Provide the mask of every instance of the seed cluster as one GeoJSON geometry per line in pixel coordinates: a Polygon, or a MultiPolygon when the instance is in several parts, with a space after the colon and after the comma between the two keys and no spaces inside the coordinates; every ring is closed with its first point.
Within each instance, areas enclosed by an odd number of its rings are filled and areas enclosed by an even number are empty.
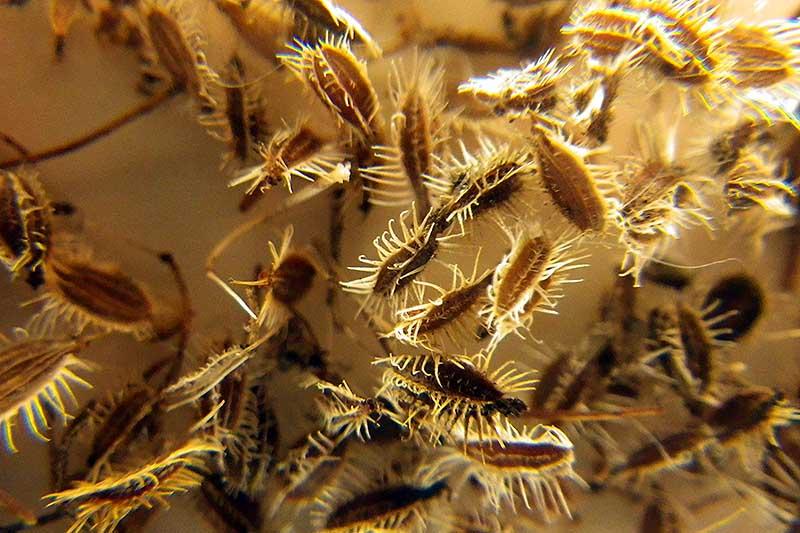
{"type": "MultiPolygon", "coordinates": [[[[211,528],[240,531],[526,531],[577,518],[590,509],[594,493],[635,495],[642,503],[641,531],[708,529],[739,519],[739,510],[709,525],[704,502],[723,501],[776,528],[800,521],[800,413],[796,387],[768,387],[745,363],[769,359],[787,376],[797,371],[770,343],[797,338],[797,329],[775,329],[796,311],[789,301],[800,260],[796,203],[800,136],[800,20],[737,20],[712,0],[579,0],[475,2],[498,16],[499,35],[431,25],[420,6],[406,1],[375,36],[344,7],[327,0],[51,0],[49,13],[57,60],[65,60],[80,19],[93,19],[101,43],[121,47],[139,61],[141,103],[106,125],[64,144],[36,153],[0,130],[0,182],[0,260],[19,289],[32,293],[20,306],[18,328],[0,345],[0,436],[9,452],[27,453],[15,426],[19,421],[48,446],[50,482],[40,517],[0,488],[0,509],[22,520],[0,530],[16,531],[63,518],[70,532],[144,530],[175,493],[187,493],[211,528]],[[117,245],[141,252],[143,264],[166,266],[171,284],[140,281],[126,254],[110,260],[80,205],[50,199],[61,184],[36,165],[80,149],[174,100],[182,100],[201,130],[220,143],[219,186],[240,191],[238,210],[254,216],[224,234],[200,268],[210,286],[241,313],[216,331],[194,319],[193,289],[172,253],[152,250],[133,235],[111,237],[117,245]],[[104,394],[101,379],[85,402],[72,389],[90,389],[88,371],[104,367],[88,353],[112,349],[120,338],[166,354],[104,394]],[[268,227],[259,263],[232,266],[238,243],[268,227]],[[781,286],[758,270],[776,255],[786,263],[781,286]],[[709,244],[719,235],[734,242],[727,250],[709,244]],[[598,303],[592,289],[610,286],[598,303]],[[577,318],[597,311],[591,325],[577,318]]],[[[24,1],[0,2],[2,9],[32,9],[24,1]]]]}

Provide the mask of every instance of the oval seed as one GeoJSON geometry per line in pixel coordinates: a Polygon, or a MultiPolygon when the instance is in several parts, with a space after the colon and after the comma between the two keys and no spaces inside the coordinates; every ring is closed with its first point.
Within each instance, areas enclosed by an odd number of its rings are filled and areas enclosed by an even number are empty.
{"type": "Polygon", "coordinates": [[[585,161],[580,149],[557,138],[539,126],[535,142],[535,148],[541,178],[550,196],[563,215],[581,231],[601,231],[605,228],[607,208],[604,200],[596,185],[592,171],[585,161]]]}

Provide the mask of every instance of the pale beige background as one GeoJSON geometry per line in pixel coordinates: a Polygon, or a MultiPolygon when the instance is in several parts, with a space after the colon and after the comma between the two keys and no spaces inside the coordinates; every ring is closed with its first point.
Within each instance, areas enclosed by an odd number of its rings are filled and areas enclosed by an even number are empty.
{"type": "MultiPolygon", "coordinates": [[[[243,218],[236,209],[240,192],[226,189],[226,178],[218,169],[221,147],[196,124],[189,102],[179,97],[159,110],[79,152],[35,166],[53,199],[72,201],[81,209],[73,224],[82,225],[110,257],[118,257],[125,266],[151,283],[163,297],[175,298],[168,276],[155,260],[118,242],[118,236],[130,236],[153,248],[171,250],[186,272],[196,311],[195,327],[201,339],[240,329],[245,315],[204,277],[203,264],[209,249],[243,218]]],[[[0,7],[0,130],[11,134],[33,151],[67,140],[129,108],[141,99],[133,89],[138,77],[137,59],[125,50],[97,43],[87,16],[77,21],[68,39],[65,60],[54,63],[44,0],[31,0],[25,8],[0,7]]],[[[560,310],[569,320],[544,318],[534,329],[545,341],[566,343],[581,336],[594,316],[597,300],[609,281],[615,258],[600,250],[585,278],[599,280],[572,289],[560,310]]],[[[36,506],[48,487],[45,445],[18,431],[17,440],[22,452],[12,456],[0,451],[0,487],[11,491],[28,505],[36,506]]],[[[123,336],[114,336],[91,350],[90,357],[102,367],[92,379],[98,395],[123,385],[127,374],[168,353],[168,345],[141,345],[123,336]]],[[[579,499],[574,506],[581,520],[560,525],[566,531],[634,531],[642,508],[619,494],[608,493],[584,506],[579,499]]],[[[427,21],[490,31],[499,30],[498,3],[476,0],[416,1],[427,21]]],[[[754,377],[795,391],[798,373],[796,357],[776,376],[768,353],[798,348],[796,344],[775,343],[746,349],[757,356],[748,358],[754,377]]],[[[222,273],[245,277],[256,262],[266,261],[266,239],[277,237],[279,231],[259,230],[220,264],[222,273]]],[[[405,1],[364,1],[342,2],[378,36],[391,34],[394,15],[405,5],[405,1]]],[[[4,331],[27,320],[28,312],[15,306],[33,295],[25,286],[0,275],[0,325],[4,331]]],[[[176,498],[173,510],[158,515],[149,525],[149,531],[201,531],[205,526],[185,496],[176,498]]],[[[308,204],[292,217],[299,242],[326,237],[327,209],[325,201],[308,204]]],[[[340,339],[331,346],[335,361],[351,380],[366,386],[375,375],[353,370],[367,365],[370,355],[340,339]]],[[[349,229],[345,237],[347,265],[384,226],[391,211],[378,211],[366,225],[349,229]]],[[[270,73],[269,64],[261,66],[273,89],[265,91],[272,107],[290,121],[306,103],[286,101],[282,73],[270,73]]],[[[480,58],[472,68],[464,57],[451,56],[450,87],[469,76],[502,66],[501,57],[480,58]]],[[[735,242],[724,234],[691,258],[696,264],[735,254],[735,242]]],[[[217,64],[237,47],[224,27],[214,27],[211,60],[217,64]]],[[[775,527],[746,514],[723,531],[739,531],[775,527]]],[[[777,0],[765,4],[755,17],[781,16],[792,10],[789,2],[777,0]]],[[[293,388],[286,386],[287,396],[277,399],[287,435],[296,414],[287,398],[293,388]]],[[[758,271],[771,272],[780,263],[780,251],[758,265],[758,271]]],[[[200,0],[190,3],[200,20],[206,20],[210,4],[200,0]]],[[[776,297],[772,302],[775,311],[797,312],[792,303],[776,297]]],[[[753,2],[741,1],[728,12],[752,12],[753,2]]],[[[267,197],[255,210],[280,202],[280,192],[267,197]]],[[[694,523],[696,530],[713,520],[713,514],[694,523]]],[[[316,321],[323,337],[328,339],[323,316],[316,321]]],[[[0,159],[14,153],[0,146],[0,159]]],[[[64,530],[64,523],[48,527],[48,531],[64,530]]],[[[323,295],[319,285],[309,302],[323,295]]],[[[386,67],[375,65],[376,79],[386,67]]],[[[780,250],[781,238],[769,241],[780,250]]],[[[0,524],[10,520],[0,511],[0,524]]]]}

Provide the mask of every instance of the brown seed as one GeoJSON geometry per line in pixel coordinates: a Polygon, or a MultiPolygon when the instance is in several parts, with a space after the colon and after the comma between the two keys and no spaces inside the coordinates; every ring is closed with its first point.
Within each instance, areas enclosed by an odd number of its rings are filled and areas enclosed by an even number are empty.
{"type": "Polygon", "coordinates": [[[416,418],[435,438],[451,432],[452,426],[460,421],[464,431],[468,433],[471,422],[475,421],[480,432],[486,431],[486,421],[491,431],[497,431],[497,414],[504,417],[517,416],[525,410],[526,406],[522,400],[508,396],[512,393],[531,390],[534,380],[528,378],[528,373],[508,369],[509,364],[502,365],[490,373],[485,371],[487,358],[480,354],[471,359],[462,358],[450,360],[437,356],[393,356],[375,360],[374,364],[388,367],[383,376],[384,387],[388,396],[399,396],[394,403],[400,405],[411,402],[412,419],[416,418]],[[481,367],[476,366],[472,361],[478,361],[481,367]]]}
{"type": "Polygon", "coordinates": [[[648,505],[642,518],[639,531],[642,533],[680,533],[685,530],[680,516],[672,506],[663,498],[657,498],[648,505]]]}
{"type": "Polygon", "coordinates": [[[346,11],[329,0],[285,0],[291,9],[308,23],[321,29],[326,33],[345,39],[350,39],[365,45],[373,57],[380,57],[382,52],[379,46],[356,19],[346,11]]]}
{"type": "Polygon", "coordinates": [[[398,310],[397,314],[399,321],[391,333],[395,338],[413,345],[420,345],[428,347],[439,346],[444,342],[443,336],[460,344],[462,335],[472,334],[472,325],[478,321],[477,310],[486,300],[486,290],[491,282],[491,271],[476,279],[474,274],[468,279],[458,269],[454,274],[453,286],[448,291],[437,287],[440,293],[438,297],[430,301],[424,301],[424,293],[420,291],[420,304],[398,310]]]}
{"type": "Polygon", "coordinates": [[[389,230],[372,241],[378,253],[378,259],[370,259],[363,256],[359,259],[367,266],[350,267],[352,269],[369,273],[366,277],[341,283],[345,290],[367,296],[366,304],[374,309],[382,308],[382,299],[387,298],[392,299],[411,283],[434,257],[438,250],[437,236],[447,226],[437,211],[432,211],[420,224],[414,212],[405,211],[400,215],[398,232],[393,219],[389,224],[389,230]],[[411,223],[407,222],[410,216],[411,223]]]}
{"type": "Polygon", "coordinates": [[[751,119],[746,119],[731,129],[724,132],[717,137],[713,139],[709,147],[710,153],[718,165],[717,170],[717,174],[722,174],[726,172],[739,161],[740,155],[745,148],[753,141],[755,140],[760,129],[759,123],[751,119]]]}
{"type": "Polygon", "coordinates": [[[346,157],[334,144],[326,142],[307,126],[300,124],[296,126],[280,130],[273,135],[266,144],[262,144],[256,149],[261,160],[258,165],[244,170],[234,179],[229,182],[230,187],[250,183],[241,207],[247,208],[266,191],[282,183],[292,192],[294,178],[310,181],[322,180],[332,183],[340,183],[350,180],[349,163],[343,163],[346,157]]]}
{"type": "Polygon", "coordinates": [[[765,441],[777,446],[775,433],[778,428],[800,422],[800,410],[787,404],[781,393],[762,387],[752,387],[731,396],[721,405],[706,415],[706,422],[714,428],[717,440],[723,446],[735,447],[745,443],[742,449],[747,452],[747,443],[755,438],[758,450],[765,441]]]}
{"type": "Polygon", "coordinates": [[[24,270],[28,272],[28,281],[34,288],[40,286],[43,267],[42,263],[50,250],[51,228],[50,205],[43,189],[34,175],[20,172],[0,172],[0,259],[14,275],[24,270]]]}
{"type": "Polygon", "coordinates": [[[669,0],[631,0],[626,3],[634,9],[640,10],[661,23],[672,41],[677,45],[683,54],[685,63],[678,68],[672,61],[661,61],[661,69],[669,78],[678,83],[693,86],[720,82],[720,65],[726,60],[719,43],[720,26],[712,19],[715,9],[709,2],[682,3],[669,0]]]}
{"type": "Polygon", "coordinates": [[[378,425],[377,421],[384,411],[381,402],[375,398],[368,397],[364,398],[353,392],[344,380],[340,385],[334,385],[326,381],[319,381],[314,384],[321,394],[317,399],[317,405],[324,421],[325,433],[339,442],[354,436],[365,442],[372,439],[370,431],[378,425]]]}
{"type": "Polygon", "coordinates": [[[630,56],[630,61],[643,58],[655,59],[681,69],[686,63],[686,53],[677,42],[673,41],[671,35],[662,28],[657,19],[642,11],[621,6],[604,7],[597,5],[589,5],[588,7],[575,9],[568,24],[561,29],[562,33],[573,38],[572,49],[577,52],[587,52],[595,59],[602,61],[611,61],[626,54],[630,56]]]}
{"type": "Polygon", "coordinates": [[[702,431],[683,431],[666,436],[657,443],[650,443],[633,452],[625,463],[613,469],[611,473],[613,477],[628,477],[632,476],[639,477],[677,466],[687,466],[712,443],[713,439],[707,436],[702,431]]]}
{"type": "Polygon", "coordinates": [[[509,258],[503,269],[502,276],[493,288],[494,296],[494,305],[498,310],[497,314],[509,312],[519,305],[524,294],[536,287],[543,273],[552,251],[552,246],[542,235],[529,239],[523,239],[519,246],[515,246],[514,256],[509,258]]]}
{"type": "Polygon", "coordinates": [[[756,153],[741,153],[737,161],[729,166],[725,174],[726,181],[724,189],[726,202],[731,210],[744,210],[759,207],[768,213],[777,217],[788,218],[794,216],[794,209],[793,200],[797,197],[797,192],[792,184],[788,183],[777,168],[775,164],[771,164],[756,153]]]}
{"type": "Polygon", "coordinates": [[[244,67],[241,60],[238,56],[233,56],[229,63],[229,84],[225,87],[226,101],[226,108],[225,113],[231,136],[232,150],[236,157],[241,161],[246,161],[250,155],[251,147],[247,122],[249,117],[247,109],[247,96],[242,85],[245,80],[244,67]]]}
{"type": "Polygon", "coordinates": [[[743,23],[734,24],[722,34],[722,46],[726,54],[731,54],[730,81],[738,88],[768,88],[790,80],[796,75],[799,57],[795,48],[798,44],[796,21],[770,22],[758,25],[743,23]]]}
{"type": "Polygon", "coordinates": [[[69,341],[41,338],[25,338],[10,344],[0,352],[0,437],[9,450],[15,451],[12,433],[13,422],[18,416],[22,417],[30,431],[36,436],[44,440],[43,430],[47,429],[47,422],[43,408],[44,402],[61,416],[66,418],[67,412],[62,397],[67,396],[75,403],[77,403],[71,389],[74,384],[91,387],[88,383],[73,373],[72,369],[89,370],[89,366],[81,360],[76,355],[86,343],[82,341],[69,341]]]}
{"type": "Polygon", "coordinates": [[[715,372],[716,368],[712,354],[714,347],[704,320],[700,315],[688,307],[679,304],[677,311],[678,324],[681,343],[687,366],[693,377],[700,381],[699,393],[705,393],[714,382],[716,377],[715,372]]]}
{"type": "Polygon", "coordinates": [[[91,524],[96,531],[110,532],[115,530],[118,523],[130,513],[140,508],[152,506],[158,502],[164,502],[164,498],[177,492],[182,492],[201,484],[204,467],[204,458],[211,453],[219,453],[223,449],[217,444],[210,443],[194,438],[170,453],[158,458],[141,467],[111,475],[95,483],[87,482],[77,482],[74,488],[44,496],[51,500],[47,506],[64,505],[74,506],[76,513],[75,521],[71,527],[71,531],[77,531],[91,524]]]}
{"type": "Polygon", "coordinates": [[[568,352],[561,353],[542,370],[540,370],[540,376],[535,390],[531,396],[530,406],[535,409],[546,409],[552,405],[552,401],[560,387],[565,377],[571,373],[572,369],[573,355],[568,352]]]}
{"type": "Polygon", "coordinates": [[[346,450],[347,441],[336,443],[331,440],[320,431],[303,439],[299,445],[293,447],[289,450],[287,459],[276,466],[276,476],[281,484],[281,488],[272,502],[270,512],[274,515],[285,501],[303,504],[313,500],[326,487],[330,487],[344,466],[344,462],[341,457],[346,450]]]}
{"type": "Polygon", "coordinates": [[[88,257],[61,253],[48,256],[45,266],[45,286],[48,292],[40,298],[44,303],[34,322],[47,330],[54,327],[59,318],[75,326],[79,332],[91,325],[107,330],[130,333],[139,338],[149,338],[161,331],[160,317],[157,317],[154,302],[139,283],[113,265],[95,262],[88,257]]]}
{"type": "MultiPolygon", "coordinates": [[[[252,356],[257,345],[245,348],[233,347],[211,356],[196,371],[188,373],[164,389],[162,396],[165,408],[170,410],[194,401],[206,394],[247,362],[252,356]]],[[[227,413],[233,406],[227,405],[227,413]]]]}
{"type": "Polygon", "coordinates": [[[755,279],[745,274],[739,274],[722,278],[708,291],[702,307],[710,309],[703,318],[708,321],[714,321],[715,329],[723,330],[713,336],[718,340],[723,341],[737,341],[749,333],[763,314],[765,305],[765,297],[762,288],[755,279]],[[726,319],[721,317],[727,315],[726,319]],[[717,317],[721,319],[715,321],[717,317]]]}
{"type": "Polygon", "coordinates": [[[596,185],[595,178],[591,169],[585,162],[581,149],[556,138],[554,135],[539,127],[535,142],[535,148],[541,178],[550,196],[565,217],[582,231],[602,231],[605,227],[607,210],[605,202],[596,185]]]}
{"type": "Polygon", "coordinates": [[[555,427],[538,425],[529,430],[525,427],[520,431],[507,423],[498,433],[498,437],[492,437],[486,440],[476,439],[474,433],[462,443],[463,454],[472,460],[472,466],[469,470],[489,496],[490,503],[497,509],[506,501],[510,501],[513,509],[515,499],[521,496],[527,508],[531,508],[528,492],[532,495],[536,508],[549,520],[551,510],[570,516],[570,510],[561,487],[561,480],[570,479],[585,487],[585,482],[573,471],[575,456],[572,443],[562,431],[555,427]]]}
{"type": "Polygon", "coordinates": [[[211,475],[203,478],[200,489],[204,498],[199,506],[202,514],[207,519],[211,518],[208,512],[209,507],[214,512],[214,516],[218,516],[227,528],[236,531],[255,531],[260,529],[261,520],[259,503],[240,493],[232,494],[219,475],[211,475]]]}
{"type": "Polygon", "coordinates": [[[411,520],[424,516],[423,509],[433,500],[441,495],[448,487],[446,481],[438,481],[428,486],[400,485],[387,487],[358,495],[336,507],[327,518],[325,528],[329,530],[344,530],[356,527],[363,527],[367,529],[380,529],[388,527],[396,528],[408,525],[411,520]]]}
{"type": "Polygon", "coordinates": [[[268,474],[274,464],[276,451],[279,445],[279,428],[273,404],[269,397],[267,387],[262,383],[251,386],[246,395],[245,420],[223,441],[228,451],[223,458],[225,464],[223,477],[227,485],[232,489],[252,497],[263,494],[268,478],[268,474]]]}
{"type": "Polygon", "coordinates": [[[95,429],[87,464],[96,465],[98,461],[124,457],[127,452],[129,443],[135,439],[139,432],[143,427],[147,415],[153,411],[153,399],[156,394],[154,390],[142,384],[129,384],[123,390],[116,394],[108,401],[102,403],[92,410],[91,417],[95,429]]]}
{"type": "Polygon", "coordinates": [[[349,124],[363,139],[373,144],[381,144],[384,135],[379,110],[379,101],[364,64],[355,57],[344,40],[336,41],[321,41],[315,46],[296,41],[292,49],[296,53],[280,56],[281,60],[299,77],[306,82],[326,107],[343,123],[349,124]]]}
{"type": "Polygon", "coordinates": [[[439,180],[440,167],[438,153],[442,148],[444,133],[443,114],[446,106],[442,91],[442,70],[429,58],[420,60],[416,54],[410,68],[394,65],[391,81],[392,85],[391,94],[395,110],[391,121],[392,145],[373,147],[379,164],[364,170],[364,177],[371,193],[370,201],[377,205],[405,205],[413,192],[417,214],[421,220],[429,211],[431,205],[428,188],[434,189],[443,187],[439,180]]]}
{"type": "Polygon", "coordinates": [[[419,91],[419,87],[412,87],[401,102],[400,113],[397,117],[398,141],[403,169],[413,188],[420,212],[425,213],[429,210],[430,205],[424,184],[425,176],[432,170],[434,151],[433,127],[430,114],[432,110],[419,91]]]}
{"type": "Polygon", "coordinates": [[[571,69],[570,64],[562,65],[559,56],[554,57],[554,51],[550,50],[536,61],[519,70],[502,69],[484,78],[474,78],[459,86],[459,93],[470,94],[493,107],[494,114],[518,116],[528,114],[547,113],[558,103],[557,87],[571,69]]]}
{"type": "Polygon", "coordinates": [[[535,164],[531,161],[529,152],[505,146],[495,147],[489,139],[480,138],[481,148],[476,154],[470,154],[464,149],[465,162],[452,164],[445,172],[450,175],[449,180],[452,184],[451,191],[442,197],[441,205],[436,212],[441,213],[442,232],[456,220],[463,227],[467,221],[489,212],[508,213],[519,216],[526,209],[532,209],[526,202],[525,193],[534,191],[532,176],[536,173],[535,164]]]}
{"type": "Polygon", "coordinates": [[[276,54],[283,50],[286,42],[289,38],[289,30],[292,24],[291,18],[281,6],[270,2],[242,0],[214,0],[215,5],[227,18],[239,36],[263,58],[269,61],[275,61],[276,54]]]}
{"type": "Polygon", "coordinates": [[[163,6],[152,0],[148,6],[145,21],[149,38],[160,65],[169,73],[172,83],[178,87],[187,89],[191,94],[203,100],[208,98],[206,83],[206,78],[211,73],[206,63],[205,55],[200,49],[200,40],[199,35],[187,31],[181,17],[172,4],[163,6]]]}

